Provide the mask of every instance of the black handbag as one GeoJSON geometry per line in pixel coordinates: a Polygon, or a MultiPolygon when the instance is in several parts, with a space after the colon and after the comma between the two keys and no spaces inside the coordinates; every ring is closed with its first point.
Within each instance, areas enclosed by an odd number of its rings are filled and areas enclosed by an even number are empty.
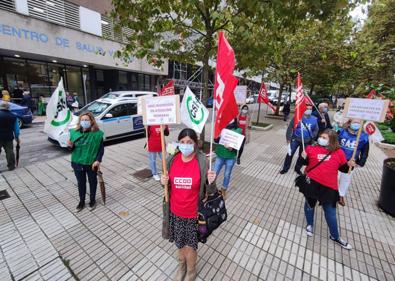
{"type": "Polygon", "coordinates": [[[332,152],[327,153],[323,159],[322,159],[315,165],[306,171],[304,171],[304,174],[300,175],[295,178],[295,186],[298,187],[301,192],[311,183],[310,179],[307,175],[307,173],[318,167],[324,161],[329,157],[332,152]]]}
{"type": "Polygon", "coordinates": [[[198,238],[199,242],[206,243],[207,239],[215,229],[217,229],[223,222],[227,220],[227,213],[224,200],[222,194],[217,191],[217,192],[213,194],[208,197],[207,201],[200,201],[198,211],[198,238]]]}

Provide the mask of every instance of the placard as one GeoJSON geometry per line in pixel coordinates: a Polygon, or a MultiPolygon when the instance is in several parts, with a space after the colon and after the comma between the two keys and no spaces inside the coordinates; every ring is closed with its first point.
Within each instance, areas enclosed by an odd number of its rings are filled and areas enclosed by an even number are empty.
{"type": "Polygon", "coordinates": [[[382,122],[385,120],[385,116],[388,109],[389,100],[368,99],[358,98],[347,98],[345,104],[344,112],[343,115],[348,118],[352,118],[365,120],[378,122],[382,122]]]}
{"type": "Polygon", "coordinates": [[[146,97],[142,100],[143,120],[145,125],[155,125],[180,124],[180,104],[179,95],[171,95],[169,96],[150,97],[146,97]]]}
{"type": "Polygon", "coordinates": [[[224,129],[221,131],[221,135],[219,144],[226,145],[234,149],[239,150],[245,137],[245,136],[236,132],[232,131],[228,129],[224,129]]]}
{"type": "Polygon", "coordinates": [[[236,103],[240,105],[242,105],[246,103],[247,91],[247,86],[236,86],[234,93],[235,95],[236,103]]]}
{"type": "Polygon", "coordinates": [[[181,122],[198,133],[200,134],[204,127],[209,115],[209,111],[207,109],[203,104],[192,92],[189,87],[187,87],[181,104],[181,122]]]}
{"type": "Polygon", "coordinates": [[[377,127],[373,122],[369,121],[370,122],[366,122],[364,126],[364,131],[369,135],[369,139],[375,143],[383,141],[384,139],[380,131],[377,127]]]}

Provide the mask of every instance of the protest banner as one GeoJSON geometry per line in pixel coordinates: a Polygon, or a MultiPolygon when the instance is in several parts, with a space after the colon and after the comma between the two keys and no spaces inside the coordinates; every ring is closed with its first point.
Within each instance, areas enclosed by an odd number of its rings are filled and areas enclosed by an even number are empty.
{"type": "Polygon", "coordinates": [[[192,92],[189,87],[187,87],[183,97],[183,100],[181,106],[181,122],[198,133],[200,134],[202,131],[208,118],[209,112],[203,104],[192,92]]]}
{"type": "Polygon", "coordinates": [[[245,136],[236,132],[232,131],[228,129],[223,129],[221,133],[219,144],[226,145],[234,149],[239,150],[242,144],[245,137],[245,136]]]}
{"type": "Polygon", "coordinates": [[[374,123],[375,122],[367,121],[364,126],[364,130],[369,136],[370,140],[371,140],[374,142],[380,142],[384,140],[384,138],[379,130],[374,123]]]}
{"type": "MultiPolygon", "coordinates": [[[[357,134],[356,144],[354,149],[353,154],[351,159],[355,159],[356,152],[359,144],[360,136],[364,127],[364,121],[384,122],[385,116],[388,109],[389,100],[368,99],[364,98],[347,98],[345,104],[343,115],[348,118],[356,119],[360,119],[360,127],[357,134]]],[[[350,166],[349,173],[352,171],[350,166]]]]}
{"type": "Polygon", "coordinates": [[[238,105],[242,105],[246,103],[247,91],[247,86],[236,86],[234,93],[235,95],[236,102],[238,105]]]}
{"type": "MultiPolygon", "coordinates": [[[[155,125],[160,125],[161,140],[162,156],[162,164],[163,174],[166,175],[168,174],[166,162],[166,149],[164,133],[164,125],[175,124],[180,124],[180,101],[178,95],[167,95],[169,96],[149,97],[145,97],[141,99],[142,105],[143,121],[144,125],[148,126],[155,125]]],[[[164,188],[164,193],[165,201],[168,202],[169,198],[168,187],[167,184],[164,188]]]]}

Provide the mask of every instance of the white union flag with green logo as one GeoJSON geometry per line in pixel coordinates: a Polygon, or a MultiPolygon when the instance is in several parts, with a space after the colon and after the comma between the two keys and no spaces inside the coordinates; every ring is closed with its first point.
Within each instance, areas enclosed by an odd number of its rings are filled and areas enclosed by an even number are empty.
{"type": "Polygon", "coordinates": [[[183,124],[200,134],[201,133],[208,118],[209,112],[205,106],[201,102],[192,92],[188,86],[185,92],[183,98],[181,106],[181,120],[183,124]]]}
{"type": "MultiPolygon", "coordinates": [[[[44,128],[44,132],[48,134],[51,138],[57,140],[61,134],[67,131],[67,127],[72,119],[72,114],[68,107],[67,108],[66,96],[62,78],[61,78],[47,105],[46,110],[46,119],[44,128]]],[[[61,146],[65,146],[66,145],[60,142],[61,146]]]]}

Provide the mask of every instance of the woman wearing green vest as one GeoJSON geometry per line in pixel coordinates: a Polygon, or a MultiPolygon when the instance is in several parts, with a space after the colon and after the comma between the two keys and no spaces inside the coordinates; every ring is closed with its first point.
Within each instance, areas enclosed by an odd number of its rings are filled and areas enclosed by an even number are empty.
{"type": "MultiPolygon", "coordinates": [[[[226,195],[230,180],[232,170],[236,162],[237,155],[238,151],[226,145],[217,144],[215,152],[216,154],[216,159],[214,167],[217,177],[220,172],[223,166],[225,166],[224,178],[223,182],[223,186],[221,189],[222,194],[224,199],[226,199],[226,195]]],[[[237,119],[234,120],[225,128],[241,134],[242,134],[242,129],[237,127],[237,119]]],[[[220,139],[216,139],[215,142],[218,143],[220,139]]]]}
{"type": "Polygon", "coordinates": [[[77,212],[81,211],[85,206],[86,186],[86,178],[88,177],[90,188],[90,199],[89,208],[91,211],[95,209],[96,205],[97,175],[97,171],[100,165],[104,153],[103,136],[103,132],[99,130],[99,128],[92,113],[88,112],[79,116],[79,120],[76,128],[71,130],[70,131],[70,138],[69,145],[72,149],[71,162],[78,184],[80,201],[77,207],[77,212]]]}

